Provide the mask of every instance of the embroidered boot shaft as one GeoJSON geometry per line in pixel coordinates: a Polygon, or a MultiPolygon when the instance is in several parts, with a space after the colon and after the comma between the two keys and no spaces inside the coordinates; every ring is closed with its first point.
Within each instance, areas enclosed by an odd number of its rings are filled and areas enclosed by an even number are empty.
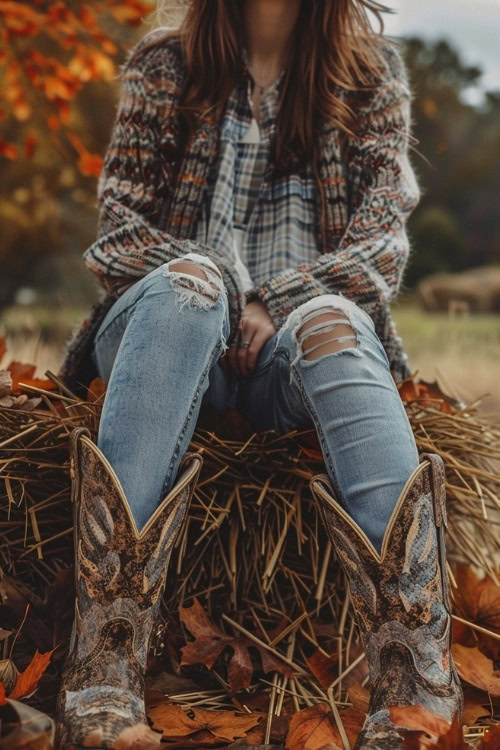
{"type": "Polygon", "coordinates": [[[380,555],[368,538],[335,499],[326,476],[313,477],[310,487],[318,501],[328,533],[348,580],[370,673],[371,693],[369,713],[355,750],[396,750],[403,747],[403,739],[390,719],[388,707],[420,705],[450,721],[462,711],[463,698],[459,680],[451,655],[451,616],[444,541],[444,528],[447,524],[444,467],[441,458],[433,454],[423,454],[419,465],[409,478],[398,500],[385,533],[380,555]]]}
{"type": "Polygon", "coordinates": [[[142,530],[138,531],[119,480],[106,458],[90,438],[87,428],[75,428],[71,435],[72,498],[74,505],[74,525],[76,592],[75,617],[68,657],[64,668],[58,701],[56,748],[110,748],[124,750],[134,743],[159,742],[161,737],[148,727],[144,703],[144,679],[147,657],[153,630],[157,621],[170,555],[183,523],[202,463],[201,457],[195,454],[185,455],[177,483],[164,499],[142,530]]]}

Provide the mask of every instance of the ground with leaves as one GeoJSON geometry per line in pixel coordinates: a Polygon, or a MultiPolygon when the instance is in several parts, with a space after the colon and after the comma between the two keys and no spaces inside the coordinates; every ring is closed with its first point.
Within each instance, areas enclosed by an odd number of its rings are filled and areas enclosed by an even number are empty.
{"type": "MultiPolygon", "coordinates": [[[[167,589],[166,599],[170,614],[165,632],[150,654],[146,697],[148,717],[168,748],[224,748],[273,747],[291,750],[340,750],[354,744],[368,710],[369,690],[367,667],[344,583],[333,557],[317,555],[327,545],[306,497],[299,503],[301,488],[317,468],[317,447],[310,434],[279,441],[274,437],[248,436],[233,414],[231,441],[199,429],[194,447],[205,454],[204,470],[193,505],[190,529],[174,555],[169,579],[178,585],[167,589]],[[192,546],[199,551],[198,558],[190,557],[192,546]],[[294,467],[285,474],[284,461],[294,467]],[[239,558],[247,554],[252,564],[239,558]]],[[[5,542],[0,548],[3,569],[0,581],[0,642],[4,648],[0,667],[1,748],[51,748],[54,704],[72,622],[74,596],[68,499],[67,431],[72,425],[85,423],[94,434],[105,387],[95,381],[85,404],[61,395],[55,377],[37,379],[35,366],[12,361],[0,374],[0,478],[6,486],[0,507],[5,542]]],[[[426,747],[492,750],[500,748],[500,674],[497,670],[500,657],[500,571],[490,568],[490,575],[454,561],[451,580],[454,603],[454,656],[465,692],[464,730],[418,708],[392,708],[393,719],[413,728],[404,739],[408,748],[426,747]]],[[[424,407],[448,420],[457,408],[424,385],[408,382],[400,392],[405,403],[419,403],[421,421],[424,407]]],[[[5,354],[5,342],[0,340],[0,360],[5,354]]]]}

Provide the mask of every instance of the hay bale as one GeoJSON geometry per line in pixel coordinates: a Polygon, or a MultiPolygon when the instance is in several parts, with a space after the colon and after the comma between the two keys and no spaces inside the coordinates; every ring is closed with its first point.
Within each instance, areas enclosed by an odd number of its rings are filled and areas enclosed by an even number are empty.
{"type": "MultiPolygon", "coordinates": [[[[173,556],[164,601],[168,616],[178,628],[177,608],[190,606],[196,596],[215,622],[221,621],[221,612],[232,627],[264,634],[281,629],[292,636],[297,630],[315,649],[320,647],[312,621],[328,623],[338,635],[340,660],[347,650],[354,662],[359,655],[355,625],[341,570],[334,556],[309,489],[309,479],[324,469],[314,431],[308,430],[279,437],[273,432],[255,434],[233,413],[222,421],[206,410],[200,420],[189,449],[203,454],[204,465],[189,514],[173,556]]],[[[43,399],[44,408],[31,409],[0,407],[0,568],[40,594],[62,568],[72,564],[73,551],[69,466],[69,434],[75,426],[87,427],[96,442],[104,389],[82,402],[61,388],[51,392],[31,386],[25,388],[43,399]]],[[[495,558],[498,553],[497,525],[500,519],[500,476],[495,468],[500,459],[500,429],[497,421],[477,412],[473,404],[463,408],[429,388],[409,380],[400,388],[420,451],[440,453],[446,463],[449,519],[448,536],[449,557],[481,567],[495,577],[495,558]]],[[[277,655],[293,654],[290,658],[306,670],[307,654],[290,652],[290,640],[286,637],[273,646],[277,655]]],[[[302,688],[318,697],[317,683],[305,675],[302,688]]]]}

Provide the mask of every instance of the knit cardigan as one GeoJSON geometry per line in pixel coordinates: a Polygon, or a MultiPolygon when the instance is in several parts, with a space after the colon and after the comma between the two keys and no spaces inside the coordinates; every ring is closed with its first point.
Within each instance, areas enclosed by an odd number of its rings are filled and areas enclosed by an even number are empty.
{"type": "MultiPolygon", "coordinates": [[[[90,354],[96,332],[111,305],[130,285],[160,265],[192,251],[206,255],[218,265],[224,279],[230,307],[231,331],[235,330],[244,305],[249,299],[261,299],[278,330],[292,310],[317,295],[341,294],[355,302],[371,316],[397,381],[410,373],[402,342],[396,331],[389,304],[398,292],[409,253],[406,220],[420,199],[419,186],[408,155],[411,121],[411,93],[405,66],[399,51],[387,42],[382,45],[387,67],[381,83],[369,92],[349,92],[341,88],[335,93],[346,98],[358,117],[359,127],[357,138],[344,137],[334,123],[324,122],[319,132],[320,156],[317,170],[324,194],[325,222],[321,225],[320,198],[316,206],[318,245],[326,250],[313,262],[284,270],[245,296],[241,290],[238,274],[227,257],[213,247],[206,247],[193,239],[205,196],[209,174],[218,156],[219,122],[201,121],[187,144],[177,114],[178,93],[187,72],[179,38],[164,39],[165,31],[159,28],[146,34],[129,52],[120,72],[122,91],[97,190],[99,213],[96,241],[83,253],[84,264],[96,275],[102,287],[101,298],[70,335],[58,375],[71,391],[81,396],[96,373],[90,354]]],[[[242,96],[246,96],[246,82],[242,82],[242,96]]]]}

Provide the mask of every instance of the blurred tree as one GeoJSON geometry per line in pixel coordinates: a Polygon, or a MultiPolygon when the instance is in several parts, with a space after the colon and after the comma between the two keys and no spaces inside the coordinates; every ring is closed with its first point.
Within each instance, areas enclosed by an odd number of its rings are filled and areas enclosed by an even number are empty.
{"type": "Polygon", "coordinates": [[[409,228],[414,248],[404,282],[411,287],[423,276],[437,269],[457,270],[498,261],[497,249],[500,242],[500,217],[498,206],[500,187],[500,92],[488,92],[483,107],[472,106],[467,100],[466,92],[469,87],[479,85],[482,73],[479,67],[464,65],[458,52],[444,38],[433,42],[412,37],[405,40],[405,52],[413,94],[413,132],[419,141],[413,160],[423,191],[421,203],[410,219],[409,228]],[[448,231],[444,232],[444,216],[453,223],[454,241],[448,231]]]}
{"type": "Polygon", "coordinates": [[[79,255],[84,249],[79,243],[91,240],[95,219],[95,181],[100,172],[103,154],[109,134],[102,122],[111,124],[115,107],[114,98],[109,96],[110,86],[116,80],[119,58],[134,40],[132,31],[153,8],[152,0],[3,0],[0,4],[0,159],[2,171],[2,184],[0,190],[0,221],[5,228],[0,246],[0,307],[12,303],[17,288],[36,283],[37,270],[48,256],[68,250],[68,238],[79,255]],[[70,202],[78,208],[77,224],[68,232],[65,223],[70,202]]]}

